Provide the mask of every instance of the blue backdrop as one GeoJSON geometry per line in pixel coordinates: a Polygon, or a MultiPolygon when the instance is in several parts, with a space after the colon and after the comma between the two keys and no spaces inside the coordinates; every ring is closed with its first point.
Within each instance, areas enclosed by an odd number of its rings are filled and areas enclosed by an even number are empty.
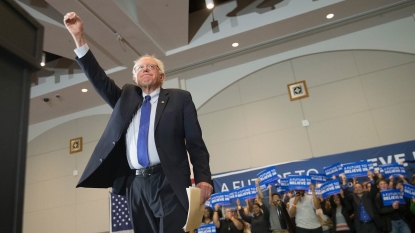
{"type": "MultiPolygon", "coordinates": [[[[294,161],[282,164],[272,164],[262,167],[213,175],[213,180],[215,192],[221,192],[236,189],[248,185],[254,184],[258,173],[270,166],[276,166],[277,173],[282,179],[290,175],[307,175],[315,173],[324,173],[323,168],[338,162],[343,164],[365,160],[373,164],[374,168],[377,168],[381,165],[415,160],[415,141],[405,142],[355,151],[354,151],[331,155],[299,161],[294,161]]],[[[405,163],[404,166],[409,180],[415,172],[415,163],[405,163]]],[[[275,156],[281,156],[276,154],[275,156]]]]}

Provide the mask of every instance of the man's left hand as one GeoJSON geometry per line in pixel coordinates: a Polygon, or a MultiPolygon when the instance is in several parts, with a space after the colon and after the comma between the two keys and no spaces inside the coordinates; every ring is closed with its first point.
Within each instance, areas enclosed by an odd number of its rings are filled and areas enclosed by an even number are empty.
{"type": "Polygon", "coordinates": [[[201,189],[200,202],[201,205],[205,203],[205,201],[209,199],[213,191],[213,187],[208,183],[206,182],[201,182],[197,184],[196,187],[201,189]]]}

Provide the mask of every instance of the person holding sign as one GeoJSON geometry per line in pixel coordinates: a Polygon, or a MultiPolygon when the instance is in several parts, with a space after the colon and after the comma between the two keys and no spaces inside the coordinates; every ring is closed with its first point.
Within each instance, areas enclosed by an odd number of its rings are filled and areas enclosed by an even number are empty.
{"type": "Polygon", "coordinates": [[[352,213],[352,209],[351,208],[344,199],[344,194],[341,190],[341,193],[330,196],[329,200],[330,202],[330,207],[329,209],[323,208],[323,212],[331,218],[333,223],[333,231],[337,233],[352,233],[354,229],[353,219],[349,217],[352,213]]]}
{"type": "Polygon", "coordinates": [[[323,233],[322,228],[315,213],[316,209],[320,209],[320,202],[316,195],[315,190],[314,184],[310,184],[310,189],[312,192],[312,196],[305,195],[305,190],[296,190],[296,196],[290,199],[289,206],[289,213],[291,217],[295,217],[296,227],[296,233],[323,233]]]}
{"type": "Polygon", "coordinates": [[[379,233],[381,228],[382,224],[380,217],[375,208],[373,199],[374,200],[378,192],[378,188],[374,184],[374,178],[373,173],[369,170],[368,176],[372,184],[370,192],[363,191],[363,185],[357,182],[354,186],[354,193],[350,193],[347,189],[346,180],[346,175],[342,174],[343,185],[342,187],[344,191],[346,200],[350,203],[354,211],[354,221],[355,229],[357,233],[379,233]]]}
{"type": "Polygon", "coordinates": [[[238,211],[242,219],[247,222],[251,224],[251,232],[254,233],[269,233],[269,226],[270,228],[269,219],[269,210],[263,205],[262,201],[259,197],[256,202],[258,203],[253,203],[252,207],[253,211],[253,217],[250,216],[245,214],[244,211],[238,198],[236,202],[238,207],[238,211]]]}
{"type": "Polygon", "coordinates": [[[216,227],[217,233],[243,233],[244,226],[242,221],[236,218],[235,216],[235,212],[234,210],[230,208],[226,208],[225,211],[225,219],[220,220],[218,212],[220,207],[217,203],[214,208],[213,221],[213,222],[216,227]]]}
{"type": "MultiPolygon", "coordinates": [[[[383,225],[382,226],[382,231],[386,232],[401,233],[411,233],[408,223],[407,219],[404,217],[407,213],[408,209],[406,205],[402,203],[402,205],[397,199],[390,205],[385,205],[385,199],[382,202],[381,193],[377,193],[375,201],[375,205],[377,210],[381,217],[383,225]]],[[[385,179],[379,179],[377,183],[377,187],[381,190],[388,190],[388,185],[385,179]]],[[[401,190],[396,190],[399,192],[401,190]]]]}
{"type": "MultiPolygon", "coordinates": [[[[289,216],[284,203],[281,199],[279,193],[272,193],[272,185],[268,185],[269,195],[269,200],[264,202],[264,204],[268,208],[270,213],[269,217],[270,227],[272,233],[287,233],[290,231],[294,230],[294,227],[289,216]]],[[[259,182],[262,181],[258,178],[256,182],[257,183],[258,193],[260,199],[265,199],[261,189],[259,187],[259,182]]]]}

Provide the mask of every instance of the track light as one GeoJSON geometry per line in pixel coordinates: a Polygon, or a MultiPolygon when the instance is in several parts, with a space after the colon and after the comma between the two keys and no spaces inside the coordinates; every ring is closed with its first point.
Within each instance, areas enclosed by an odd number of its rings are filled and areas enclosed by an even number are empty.
{"type": "Polygon", "coordinates": [[[205,0],[206,4],[206,6],[208,9],[212,9],[214,7],[214,3],[213,0],[205,0]]]}
{"type": "Polygon", "coordinates": [[[43,51],[42,55],[42,59],[40,64],[41,66],[45,66],[45,54],[43,51]]]}

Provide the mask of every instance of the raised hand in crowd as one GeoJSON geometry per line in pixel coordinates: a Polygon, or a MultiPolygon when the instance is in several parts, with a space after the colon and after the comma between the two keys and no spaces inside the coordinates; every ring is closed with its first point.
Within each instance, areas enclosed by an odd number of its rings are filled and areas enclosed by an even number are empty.
{"type": "Polygon", "coordinates": [[[258,177],[255,181],[255,183],[258,195],[259,195],[258,199],[263,199],[264,197],[264,196],[260,187],[260,183],[261,179],[259,178],[258,177]]]}
{"type": "Polygon", "coordinates": [[[408,184],[408,182],[406,178],[401,174],[398,175],[398,176],[404,183],[408,184]]]}
{"type": "Polygon", "coordinates": [[[375,170],[374,173],[374,175],[369,169],[368,174],[369,179],[371,179],[372,180],[374,176],[379,177],[377,178],[382,178],[382,174],[378,171],[380,170],[375,170]],[[369,173],[371,173],[371,177],[370,178],[369,173]]]}

